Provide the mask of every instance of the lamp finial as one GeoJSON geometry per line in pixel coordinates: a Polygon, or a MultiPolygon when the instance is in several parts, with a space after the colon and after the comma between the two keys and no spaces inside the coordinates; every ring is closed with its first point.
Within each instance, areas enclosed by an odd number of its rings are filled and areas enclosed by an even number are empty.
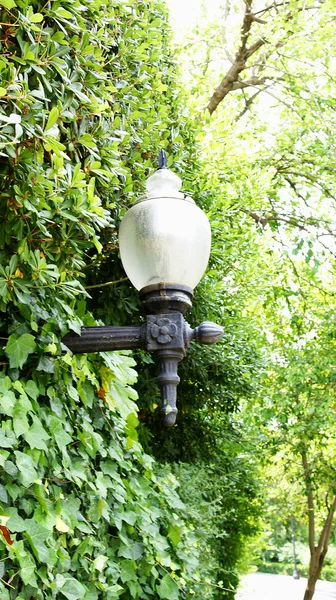
{"type": "Polygon", "coordinates": [[[168,163],[167,155],[165,151],[166,150],[161,149],[159,153],[158,162],[160,170],[161,169],[167,169],[168,163]]]}

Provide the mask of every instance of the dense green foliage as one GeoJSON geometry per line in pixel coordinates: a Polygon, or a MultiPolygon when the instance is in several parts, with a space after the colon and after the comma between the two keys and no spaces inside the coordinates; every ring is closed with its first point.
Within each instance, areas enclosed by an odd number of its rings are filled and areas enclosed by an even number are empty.
{"type": "Polygon", "coordinates": [[[180,463],[174,467],[174,473],[180,482],[179,493],[186,506],[186,514],[200,536],[201,549],[200,558],[202,572],[206,573],[210,581],[216,581],[218,588],[212,589],[211,598],[218,600],[224,596],[221,588],[234,590],[239,582],[241,563],[246,542],[258,532],[258,519],[261,509],[255,464],[242,453],[241,434],[232,430],[222,436],[221,450],[223,454],[207,463],[199,461],[194,465],[180,463]]]}
{"type": "MultiPolygon", "coordinates": [[[[336,504],[334,463],[335,447],[335,346],[334,342],[335,280],[335,179],[332,165],[335,161],[335,50],[333,42],[335,34],[334,3],[329,1],[277,3],[246,0],[246,2],[217,3],[215,8],[204,6],[203,17],[184,45],[183,64],[188,64],[184,78],[192,111],[208,106],[217,92],[221,97],[210,119],[205,109],[203,115],[202,157],[207,176],[220,183],[221,193],[212,206],[212,218],[231,219],[235,240],[242,242],[238,260],[232,263],[232,273],[226,276],[227,296],[232,295],[241,302],[242,312],[233,316],[236,322],[248,317],[255,343],[264,358],[258,378],[259,390],[242,403],[239,420],[255,448],[270,489],[265,486],[266,506],[272,505],[274,512],[283,507],[287,519],[292,512],[301,519],[302,537],[310,554],[309,585],[304,600],[311,598],[323,564],[328,565],[328,537],[332,532],[336,504]],[[272,496],[272,486],[278,487],[283,504],[272,496]]],[[[282,548],[283,540],[277,540],[273,530],[268,550],[274,550],[274,540],[282,548]]],[[[267,527],[278,528],[278,522],[265,514],[267,527]]],[[[223,242],[227,239],[227,230],[224,224],[223,242]]]]}
{"type": "MultiPolygon", "coordinates": [[[[69,329],[79,333],[80,326],[97,324],[97,319],[116,324],[138,319],[139,300],[125,279],[118,256],[116,231],[119,219],[141,189],[145,177],[153,167],[158,148],[165,145],[174,153],[174,168],[180,172],[189,161],[186,187],[206,210],[210,211],[212,188],[201,175],[202,165],[195,159],[194,126],[180,110],[168,40],[166,10],[160,2],[110,2],[108,8],[98,0],[41,2],[37,0],[4,0],[0,3],[2,58],[0,62],[1,188],[0,252],[1,334],[3,341],[1,389],[0,589],[3,600],[61,597],[70,600],[104,598],[212,598],[237,584],[235,566],[245,527],[248,534],[255,528],[241,509],[238,533],[227,515],[212,515],[211,494],[223,496],[223,509],[232,511],[235,472],[238,478],[237,490],[247,504],[255,494],[242,460],[235,460],[236,451],[217,468],[226,472],[221,489],[214,491],[216,466],[209,470],[209,497],[202,509],[208,520],[208,533],[216,526],[220,541],[212,542],[214,559],[198,561],[198,554],[204,547],[199,517],[193,512],[194,500],[187,491],[188,484],[181,474],[181,492],[190,507],[184,507],[175,490],[176,480],[166,468],[162,473],[138,442],[134,360],[126,353],[103,353],[98,356],[71,357],[60,340],[69,329]],[[220,558],[220,573],[210,567],[220,558]]],[[[215,439],[227,424],[225,413],[238,405],[239,398],[252,390],[251,375],[255,366],[255,350],[246,343],[247,331],[239,322],[230,324],[229,315],[234,313],[228,300],[225,351],[192,352],[182,374],[180,424],[171,436],[159,434],[154,410],[158,394],[150,367],[141,377],[138,388],[141,398],[141,438],[147,450],[162,460],[193,460],[221,454],[221,443],[215,439]],[[221,417],[209,424],[206,411],[196,412],[210,397],[209,410],[221,417]],[[205,447],[197,446],[201,435],[205,447]],[[189,444],[183,444],[188,431],[189,444]]],[[[219,233],[209,274],[196,297],[192,319],[214,318],[221,321],[223,298],[221,237],[219,233]]],[[[213,222],[214,233],[221,231],[219,222],[213,222]]],[[[148,357],[140,352],[138,359],[148,361],[148,357]]],[[[189,472],[198,473],[198,464],[189,472]]]]}
{"type": "MultiPolygon", "coordinates": [[[[180,586],[187,593],[190,578],[197,567],[197,549],[178,515],[183,506],[174,491],[174,479],[154,475],[153,462],[137,442],[136,392],[130,387],[135,381],[134,361],[126,354],[71,357],[59,341],[69,328],[77,332],[81,325],[96,322],[86,310],[85,293],[81,280],[84,266],[103,250],[99,234],[103,227],[106,253],[101,255],[105,260],[115,231],[112,209],[117,216],[123,210],[122,189],[131,195],[148,167],[141,150],[149,151],[169,135],[168,107],[158,102],[169,81],[171,66],[163,59],[165,40],[156,31],[165,25],[165,11],[146,2],[109,3],[109,9],[97,2],[54,2],[50,4],[20,0],[2,3],[1,19],[3,26],[1,72],[1,261],[2,335],[5,339],[2,364],[7,373],[1,377],[1,528],[1,598],[101,598],[178,598],[180,586]]],[[[121,302],[124,314],[128,303],[121,302]]]]}
{"type": "MultiPolygon", "coordinates": [[[[294,567],[293,548],[290,531],[280,542],[278,537],[275,541],[272,534],[263,544],[259,538],[258,552],[252,560],[250,556],[250,565],[257,567],[260,572],[293,576],[294,567]]],[[[296,539],[296,557],[297,567],[300,577],[307,577],[309,571],[310,555],[307,545],[306,534],[306,527],[303,526],[299,536],[296,539]]],[[[336,581],[336,545],[330,544],[319,579],[330,581],[336,581]]],[[[277,524],[273,520],[272,525],[277,524]]]]}

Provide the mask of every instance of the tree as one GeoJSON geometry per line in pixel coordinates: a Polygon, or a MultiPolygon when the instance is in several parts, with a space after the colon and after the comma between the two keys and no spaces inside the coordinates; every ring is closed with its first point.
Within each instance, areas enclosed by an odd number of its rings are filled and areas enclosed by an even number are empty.
{"type": "Polygon", "coordinates": [[[336,59],[333,46],[334,26],[331,3],[273,3],[255,8],[251,2],[242,3],[225,3],[223,20],[209,21],[197,27],[186,46],[183,59],[189,66],[186,81],[190,96],[189,105],[202,119],[200,136],[207,177],[220,192],[212,205],[212,217],[223,223],[222,243],[231,242],[229,231],[240,229],[253,248],[249,254],[242,248],[243,257],[225,279],[227,296],[237,294],[252,322],[257,340],[273,375],[264,381],[260,396],[264,402],[270,398],[264,422],[273,417],[275,432],[270,426],[270,437],[283,444],[289,456],[299,459],[301,480],[309,503],[311,562],[306,600],[310,598],[325,555],[334,513],[333,474],[327,467],[333,448],[333,377],[331,367],[335,348],[328,337],[330,328],[323,316],[324,311],[330,316],[328,305],[333,302],[335,258],[335,185],[333,170],[335,112],[334,107],[335,87],[331,62],[336,59]],[[325,494],[330,483],[327,511],[323,516],[323,500],[318,495],[311,499],[313,474],[325,494]],[[305,364],[312,368],[316,381],[305,376],[305,364]],[[318,329],[316,341],[307,342],[314,329],[314,319],[318,329]],[[224,75],[219,86],[218,64],[222,64],[224,75]],[[312,534],[321,525],[319,541],[312,534]],[[275,337],[274,347],[264,338],[275,337]],[[259,237],[259,251],[253,247],[259,237]],[[311,409],[311,401],[321,409],[311,409]]]}
{"type": "Polygon", "coordinates": [[[320,26],[314,26],[313,20],[323,18],[326,4],[322,1],[316,2],[264,2],[264,6],[258,5],[251,0],[247,0],[237,5],[226,2],[223,11],[223,21],[221,25],[222,44],[226,59],[231,65],[210,98],[207,109],[211,115],[231,91],[242,90],[250,92],[250,96],[245,96],[245,107],[239,116],[243,116],[262,91],[272,95],[272,88],[283,90],[290,95],[293,90],[290,84],[294,80],[302,78],[300,72],[286,69],[288,56],[291,52],[290,45],[308,31],[313,36],[320,26]],[[238,39],[236,43],[237,49],[235,55],[232,55],[232,40],[227,40],[227,23],[232,15],[232,10],[237,12],[242,21],[238,39]]]}
{"type": "Polygon", "coordinates": [[[219,192],[211,208],[212,217],[221,223],[223,230],[218,234],[223,246],[231,243],[230,232],[238,240],[237,231],[250,247],[248,252],[243,244],[239,261],[231,263],[231,272],[224,268],[227,297],[236,296],[250,319],[255,338],[273,375],[264,380],[259,394],[264,404],[264,424],[270,439],[277,442],[294,462],[300,461],[300,471],[290,471],[294,479],[300,477],[305,496],[309,501],[311,564],[306,600],[310,598],[325,555],[334,513],[333,485],[334,473],[327,468],[333,448],[333,377],[331,367],[334,348],[328,337],[328,326],[323,313],[330,315],[328,305],[333,299],[334,274],[335,183],[332,171],[335,87],[329,62],[334,59],[332,9],[330,3],[273,3],[255,8],[251,2],[239,3],[226,4],[223,21],[209,21],[197,27],[185,47],[184,61],[189,60],[188,76],[189,106],[202,116],[200,137],[207,178],[219,192]],[[316,381],[305,376],[305,365],[310,365],[316,381]],[[307,342],[314,329],[314,319],[318,328],[316,340],[307,342]],[[218,87],[218,64],[222,64],[224,75],[218,87]],[[313,475],[319,483],[321,497],[311,483],[313,475]],[[328,505],[325,513],[323,495],[329,490],[328,505]],[[319,527],[319,542],[311,533],[319,527]],[[311,509],[312,491],[315,514],[311,509]],[[274,346],[268,341],[273,334],[274,346]],[[307,49],[306,38],[312,40],[307,49]],[[265,426],[269,419],[274,426],[265,426]],[[328,392],[324,398],[324,384],[328,392]]]}
{"type": "MultiPolygon", "coordinates": [[[[215,18],[204,15],[204,24],[198,26],[184,45],[183,61],[190,64],[186,81],[190,97],[189,104],[203,120],[206,144],[213,147],[210,152],[214,170],[227,176],[226,163],[237,159],[235,167],[241,170],[242,154],[247,153],[246,159],[253,167],[249,174],[268,178],[269,186],[263,190],[263,196],[256,194],[252,203],[244,201],[240,208],[261,228],[286,228],[296,231],[299,239],[312,237],[329,252],[333,251],[326,238],[334,235],[335,209],[335,193],[333,169],[335,113],[334,108],[334,86],[332,62],[335,52],[332,41],[335,33],[331,2],[273,2],[256,5],[253,0],[245,2],[226,2],[215,18]]],[[[204,147],[205,156],[210,151],[204,147]]]]}
{"type": "Polygon", "coordinates": [[[273,339],[271,356],[260,394],[260,401],[255,414],[257,425],[267,437],[267,452],[282,458],[277,464],[282,465],[284,478],[295,485],[299,483],[306,499],[310,561],[307,586],[303,600],[312,600],[316,583],[320,575],[328,549],[328,544],[332,531],[336,506],[335,471],[332,458],[336,448],[334,409],[335,401],[335,374],[331,362],[335,352],[334,310],[327,310],[320,293],[310,294],[309,303],[296,292],[286,287],[268,307],[270,330],[273,339]],[[277,323],[272,317],[277,314],[277,323]]]}

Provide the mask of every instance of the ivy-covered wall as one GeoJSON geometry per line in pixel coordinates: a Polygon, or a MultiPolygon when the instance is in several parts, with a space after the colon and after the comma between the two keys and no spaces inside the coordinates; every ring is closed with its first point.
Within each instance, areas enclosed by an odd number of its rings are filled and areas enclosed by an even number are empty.
{"type": "MultiPolygon", "coordinates": [[[[143,183],[159,147],[171,142],[174,68],[166,44],[166,12],[161,2],[142,0],[109,1],[93,0],[1,0],[0,5],[1,38],[0,83],[0,282],[2,350],[0,384],[1,401],[0,456],[0,600],[76,599],[180,598],[190,594],[197,567],[197,547],[179,515],[183,512],[172,475],[156,475],[154,460],[145,454],[137,440],[137,427],[134,360],[126,352],[73,357],[59,341],[69,329],[78,332],[81,326],[97,323],[87,308],[87,293],[91,293],[90,307],[98,306],[99,287],[95,287],[89,270],[95,265],[101,285],[106,262],[117,278],[121,269],[116,249],[116,222],[143,183]]],[[[114,312],[114,322],[122,321],[130,310],[131,300],[121,298],[109,308],[106,323],[114,312]]]]}
{"type": "Polygon", "coordinates": [[[250,486],[225,486],[225,512],[228,516],[239,492],[242,508],[234,519],[213,514],[211,471],[203,465],[204,478],[210,473],[208,496],[190,496],[199,466],[192,461],[226,456],[221,468],[235,476],[236,452],[224,451],[221,440],[227,425],[227,412],[235,409],[240,396],[249,394],[256,359],[243,326],[233,318],[236,308],[225,295],[223,272],[235,258],[223,252],[225,227],[221,219],[211,218],[214,241],[210,269],[197,291],[190,320],[194,326],[206,318],[225,323],[225,344],[213,349],[191,349],[181,368],[182,381],[179,390],[179,424],[172,432],[163,431],[157,413],[159,392],[154,382],[154,368],[145,352],[133,353],[139,365],[146,363],[136,384],[135,360],[127,352],[73,357],[60,342],[68,330],[79,332],[81,325],[130,323],[141,319],[138,295],[127,280],[118,256],[117,227],[122,214],[143,191],[144,180],[154,169],[159,148],[166,148],[175,171],[182,173],[185,188],[206,211],[210,212],[216,192],[197,155],[196,127],[185,106],[176,82],[176,66],[171,54],[166,8],[162,0],[50,0],[0,0],[0,335],[1,339],[0,410],[0,600],[83,599],[88,600],[173,599],[192,597],[198,600],[221,598],[237,584],[236,564],[249,516],[250,486]],[[193,466],[176,467],[183,497],[191,504],[185,509],[176,492],[176,481],[169,466],[159,468],[152,456],[163,462],[186,461],[193,466]],[[217,410],[219,419],[208,419],[217,410]]]}

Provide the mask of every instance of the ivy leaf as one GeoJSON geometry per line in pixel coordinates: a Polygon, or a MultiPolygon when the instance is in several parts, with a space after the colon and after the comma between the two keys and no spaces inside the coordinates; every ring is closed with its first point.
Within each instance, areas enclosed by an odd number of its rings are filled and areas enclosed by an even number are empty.
{"type": "Polygon", "coordinates": [[[13,426],[16,436],[20,437],[20,435],[28,433],[29,429],[29,424],[25,414],[20,413],[20,412],[16,410],[14,411],[13,412],[13,426]]]}
{"type": "Polygon", "coordinates": [[[41,356],[39,363],[37,367],[37,371],[43,371],[47,373],[53,373],[55,369],[55,366],[53,361],[46,356],[41,356]]]}
{"type": "Polygon", "coordinates": [[[12,416],[13,409],[15,405],[16,399],[14,394],[10,392],[7,393],[7,394],[1,397],[0,404],[0,413],[10,416],[12,416]]]}
{"type": "Polygon", "coordinates": [[[93,564],[94,568],[101,572],[103,570],[108,559],[108,557],[104,555],[99,555],[94,559],[93,564]]]}
{"type": "Polygon", "coordinates": [[[16,6],[16,4],[14,0],[0,0],[0,5],[1,5],[8,9],[15,8],[16,6]]]}
{"type": "Polygon", "coordinates": [[[130,511],[120,512],[120,518],[130,525],[132,526],[134,525],[136,521],[137,515],[135,512],[130,511]]]}
{"type": "Polygon", "coordinates": [[[39,477],[33,463],[32,457],[19,451],[15,451],[16,460],[16,464],[21,474],[21,481],[24,486],[28,487],[39,477]]]}
{"type": "Polygon", "coordinates": [[[3,562],[1,562],[0,567],[0,577],[2,580],[5,573],[5,563],[3,562]]]}
{"type": "Polygon", "coordinates": [[[22,532],[26,530],[27,529],[27,525],[26,521],[19,516],[15,515],[10,517],[7,523],[7,525],[10,531],[14,533],[17,532],[22,532]]]}
{"type": "Polygon", "coordinates": [[[178,544],[181,538],[181,527],[177,525],[173,524],[170,524],[168,534],[169,539],[170,539],[175,546],[178,544]]]}
{"type": "Polygon", "coordinates": [[[119,551],[119,556],[130,559],[135,560],[137,560],[142,556],[143,552],[143,545],[138,542],[134,542],[136,543],[132,543],[130,546],[123,544],[121,544],[119,551]]]}
{"type": "Polygon", "coordinates": [[[125,583],[129,581],[136,581],[137,579],[136,564],[134,561],[130,560],[126,560],[121,562],[120,569],[120,574],[121,580],[124,584],[125,583]]]}
{"type": "MultiPolygon", "coordinates": [[[[124,590],[120,585],[116,584],[114,585],[110,585],[108,588],[109,598],[110,596],[111,600],[115,598],[119,598],[121,594],[124,590]]],[[[134,595],[133,597],[135,598],[136,596],[134,595]]],[[[85,599],[86,600],[86,596],[85,599]]]]}
{"type": "Polygon", "coordinates": [[[43,450],[47,452],[48,450],[44,440],[49,440],[50,436],[46,432],[38,418],[34,417],[34,422],[27,433],[25,433],[24,438],[33,450],[34,448],[43,450]]]}
{"type": "Polygon", "coordinates": [[[24,584],[29,585],[33,587],[38,588],[38,586],[35,575],[36,571],[36,566],[35,562],[33,558],[30,554],[19,554],[18,557],[21,569],[20,570],[20,576],[24,584]]]}
{"type": "MultiPolygon", "coordinates": [[[[9,452],[4,450],[0,450],[0,466],[3,467],[6,460],[9,455],[9,452]]],[[[0,446],[1,444],[1,439],[0,441],[0,446]]]]}
{"type": "Polygon", "coordinates": [[[85,596],[85,600],[98,600],[98,591],[96,587],[93,583],[89,583],[88,585],[88,589],[85,596]]]}
{"type": "Polygon", "coordinates": [[[3,448],[10,448],[18,444],[17,443],[16,437],[14,433],[8,430],[3,430],[5,429],[0,428],[0,447],[3,448]]]}
{"type": "Polygon", "coordinates": [[[56,520],[55,527],[60,533],[65,533],[69,532],[70,528],[59,516],[56,516],[56,520]]]}
{"type": "Polygon", "coordinates": [[[178,600],[179,596],[179,589],[177,585],[169,574],[166,574],[163,578],[160,584],[157,588],[157,593],[158,591],[159,597],[163,600],[178,600]]]}
{"type": "Polygon", "coordinates": [[[44,543],[49,536],[51,532],[40,524],[32,519],[28,521],[28,526],[26,532],[26,536],[29,542],[36,557],[42,562],[49,563],[49,550],[45,543],[44,543]]]}
{"type": "Polygon", "coordinates": [[[0,485],[0,502],[8,503],[8,497],[6,489],[1,483],[0,485]]]}
{"type": "Polygon", "coordinates": [[[65,448],[66,445],[73,441],[72,440],[71,436],[65,431],[61,420],[53,415],[50,420],[50,425],[49,427],[51,432],[55,439],[58,446],[61,450],[65,448]]]}
{"type": "Polygon", "coordinates": [[[10,365],[11,368],[21,368],[26,361],[28,357],[28,355],[35,351],[36,345],[34,338],[31,334],[24,334],[18,337],[17,334],[12,334],[9,338],[6,346],[5,351],[9,357],[10,365]]]}
{"type": "Polygon", "coordinates": [[[39,391],[34,381],[33,380],[29,380],[24,386],[24,389],[27,395],[28,394],[32,399],[36,400],[39,394],[39,391]]]}
{"type": "Polygon", "coordinates": [[[69,600],[76,600],[84,598],[87,590],[80,582],[73,578],[66,581],[64,585],[61,589],[61,593],[69,600]]]}

